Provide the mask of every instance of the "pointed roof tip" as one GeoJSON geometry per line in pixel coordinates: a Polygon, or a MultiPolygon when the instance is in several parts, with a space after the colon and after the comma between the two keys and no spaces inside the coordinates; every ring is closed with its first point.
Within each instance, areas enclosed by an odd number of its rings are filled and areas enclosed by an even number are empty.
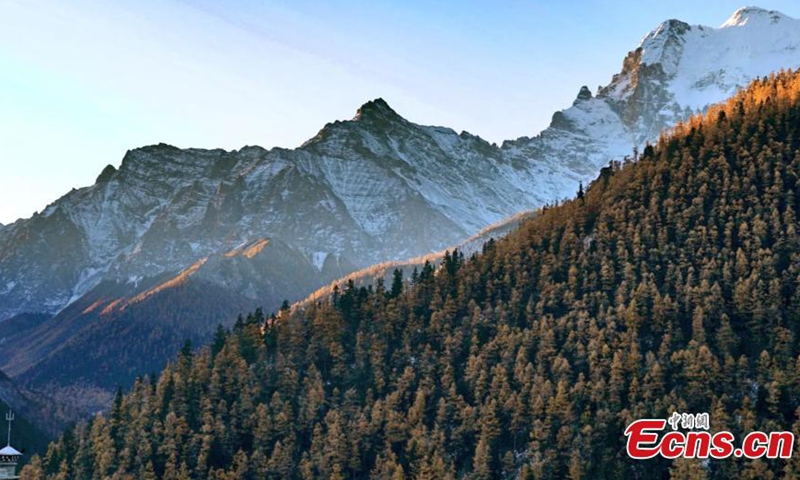
{"type": "Polygon", "coordinates": [[[790,17],[776,10],[770,10],[756,6],[744,6],[736,10],[719,28],[723,28],[743,26],[754,21],[768,21],[771,23],[776,23],[782,19],[790,17]]]}
{"type": "Polygon", "coordinates": [[[11,424],[15,417],[14,412],[10,410],[6,413],[5,418],[8,423],[8,429],[7,446],[1,449],[0,450],[0,457],[10,457],[21,456],[22,454],[11,446],[11,424]]]}
{"type": "Polygon", "coordinates": [[[18,451],[9,445],[1,449],[0,450],[0,456],[22,456],[22,453],[18,451]]]}

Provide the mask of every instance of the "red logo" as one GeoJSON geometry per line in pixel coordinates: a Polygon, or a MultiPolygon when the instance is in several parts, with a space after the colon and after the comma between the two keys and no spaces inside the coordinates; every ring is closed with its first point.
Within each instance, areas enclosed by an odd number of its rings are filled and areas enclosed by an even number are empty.
{"type": "Polygon", "coordinates": [[[663,419],[644,419],[636,420],[627,427],[624,433],[627,438],[626,451],[631,458],[643,460],[661,456],[668,459],[673,459],[678,457],[723,459],[732,456],[753,459],[765,457],[770,459],[791,458],[795,441],[794,434],[788,431],[766,433],[758,431],[750,433],[745,437],[739,448],[735,447],[735,436],[730,432],[724,431],[713,433],[707,432],[707,414],[684,414],[676,418],[677,412],[669,421],[674,430],[665,432],[668,421],[663,419]],[[680,422],[681,426],[692,424],[689,428],[705,428],[706,430],[677,431],[678,423],[681,419],[686,420],[680,422]],[[692,415],[687,419],[686,415],[692,415]]]}

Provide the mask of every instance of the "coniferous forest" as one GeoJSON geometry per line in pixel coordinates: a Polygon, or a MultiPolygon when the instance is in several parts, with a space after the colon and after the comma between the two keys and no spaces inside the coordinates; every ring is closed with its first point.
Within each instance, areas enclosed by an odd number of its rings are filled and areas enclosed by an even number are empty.
{"type": "Polygon", "coordinates": [[[436,268],[428,265],[408,278],[368,288],[346,286],[316,304],[266,317],[258,311],[240,320],[230,333],[220,329],[212,346],[195,352],[189,345],[160,375],[142,377],[127,393],[118,395],[109,411],[64,433],[22,471],[24,479],[366,479],[445,479],[562,478],[799,479],[800,456],[787,460],[632,460],[626,456],[624,429],[635,418],[666,418],[673,412],[709,412],[712,431],[729,430],[738,437],[755,430],[791,430],[800,435],[800,79],[800,72],[784,72],[755,82],[732,99],[680,125],[630,162],[611,164],[577,199],[547,208],[504,239],[488,243],[481,254],[468,258],[454,251],[436,268]]]}

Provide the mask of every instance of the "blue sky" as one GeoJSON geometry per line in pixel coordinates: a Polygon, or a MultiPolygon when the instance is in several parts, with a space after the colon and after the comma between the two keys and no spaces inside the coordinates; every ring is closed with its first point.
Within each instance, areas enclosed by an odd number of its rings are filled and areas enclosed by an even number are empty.
{"type": "MultiPolygon", "coordinates": [[[[409,120],[470,131],[494,142],[534,134],[546,127],[553,112],[570,105],[582,84],[594,90],[619,70],[623,57],[646,33],[668,17],[717,27],[741,4],[737,1],[446,1],[231,1],[181,0],[96,1],[0,0],[0,222],[7,223],[40,210],[72,188],[90,185],[106,164],[118,165],[127,149],[160,142],[186,147],[237,149],[245,145],[294,147],[313,136],[327,121],[350,118],[361,103],[380,96],[409,120]]],[[[759,5],[800,18],[800,2],[770,1],[759,5]]]]}

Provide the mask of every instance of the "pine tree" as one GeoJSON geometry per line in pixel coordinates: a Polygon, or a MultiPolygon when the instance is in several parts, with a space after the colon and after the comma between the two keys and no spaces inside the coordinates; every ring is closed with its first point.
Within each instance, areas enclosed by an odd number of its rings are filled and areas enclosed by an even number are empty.
{"type": "Polygon", "coordinates": [[[404,286],[403,277],[403,271],[397,267],[393,272],[393,279],[390,292],[390,298],[397,298],[402,294],[404,286]]]}

